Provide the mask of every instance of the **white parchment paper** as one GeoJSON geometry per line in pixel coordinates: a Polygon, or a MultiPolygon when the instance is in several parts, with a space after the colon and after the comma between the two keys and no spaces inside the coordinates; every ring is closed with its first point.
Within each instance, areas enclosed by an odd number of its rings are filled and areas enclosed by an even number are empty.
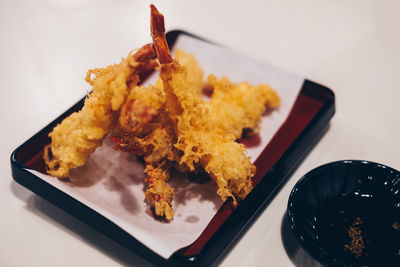
{"type": "MultiPolygon", "coordinates": [[[[157,220],[153,217],[149,207],[144,201],[144,167],[134,155],[114,151],[111,142],[107,139],[104,143],[88,160],[86,165],[73,171],[70,178],[75,183],[67,183],[33,170],[28,170],[40,178],[96,211],[112,221],[156,253],[165,258],[169,258],[175,251],[194,242],[210,221],[222,203],[216,193],[217,188],[212,181],[192,183],[183,175],[175,174],[169,183],[176,189],[173,204],[175,215],[174,220],[168,223],[157,220]]],[[[259,145],[248,149],[248,153],[254,162],[288,115],[304,80],[303,78],[270,65],[217,46],[181,34],[178,39],[173,49],[180,48],[186,52],[195,54],[206,75],[212,73],[219,77],[225,76],[234,82],[247,81],[251,84],[266,83],[272,86],[278,93],[282,99],[282,107],[262,118],[260,135],[261,141],[259,145]]],[[[156,77],[152,76],[147,83],[154,81],[156,77]]]]}

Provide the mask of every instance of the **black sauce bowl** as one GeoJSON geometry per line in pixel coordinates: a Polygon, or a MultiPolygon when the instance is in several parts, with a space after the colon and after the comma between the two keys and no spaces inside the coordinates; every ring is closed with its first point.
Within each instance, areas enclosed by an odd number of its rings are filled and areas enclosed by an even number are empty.
{"type": "MultiPolygon", "coordinates": [[[[323,165],[312,170],[302,177],[293,188],[288,201],[287,214],[290,227],[299,243],[304,249],[308,253],[322,264],[329,266],[400,266],[400,251],[398,247],[394,248],[396,252],[393,258],[387,259],[385,263],[377,264],[376,261],[363,263],[351,262],[340,254],[334,253],[327,247],[322,244],[318,227],[319,215],[329,201],[341,196],[365,196],[376,199],[384,199],[384,203],[390,206],[390,211],[397,218],[399,218],[400,212],[400,172],[387,166],[373,162],[356,160],[344,160],[330,163],[323,165]]],[[[395,237],[391,236],[395,243],[400,244],[400,229],[396,226],[395,237]]]]}

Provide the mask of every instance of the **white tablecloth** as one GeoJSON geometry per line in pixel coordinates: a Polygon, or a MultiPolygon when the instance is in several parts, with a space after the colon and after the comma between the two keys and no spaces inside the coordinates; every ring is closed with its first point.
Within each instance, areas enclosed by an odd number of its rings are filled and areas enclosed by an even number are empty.
{"type": "MultiPolygon", "coordinates": [[[[342,0],[336,1],[184,1],[153,1],[166,17],[167,30],[183,29],[245,54],[276,65],[328,86],[335,92],[337,112],[328,131],[249,230],[223,260],[221,266],[319,266],[301,250],[287,229],[284,218],[290,190],[301,176],[318,165],[340,159],[363,159],[379,162],[400,170],[400,118],[400,37],[398,12],[400,5],[397,1],[342,0]]],[[[1,102],[0,109],[2,130],[0,162],[2,177],[0,181],[0,266],[95,266],[146,265],[144,260],[14,182],[11,177],[9,159],[11,153],[16,147],[46,125],[82,97],[89,88],[83,80],[87,69],[115,63],[130,50],[149,41],[149,1],[60,1],[2,1],[0,3],[0,60],[1,102]]]]}

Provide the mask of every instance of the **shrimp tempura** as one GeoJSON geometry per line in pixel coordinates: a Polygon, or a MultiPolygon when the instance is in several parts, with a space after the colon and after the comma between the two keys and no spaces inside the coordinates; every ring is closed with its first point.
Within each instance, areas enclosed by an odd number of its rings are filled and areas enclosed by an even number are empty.
{"type": "Polygon", "coordinates": [[[218,129],[210,118],[211,118],[210,108],[202,101],[197,92],[187,85],[187,70],[180,65],[177,61],[172,59],[165,37],[164,20],[163,15],[158,12],[154,5],[151,5],[151,28],[152,36],[157,55],[161,65],[161,71],[160,75],[163,81],[163,87],[166,94],[166,110],[177,136],[176,148],[183,152],[179,164],[186,166],[192,171],[199,169],[204,169],[213,179],[217,184],[219,188],[217,192],[224,201],[231,196],[236,205],[236,198],[244,199],[251,190],[252,186],[251,179],[255,173],[255,166],[251,164],[249,157],[247,156],[243,145],[236,143],[233,135],[226,134],[218,129]]]}
{"type": "Polygon", "coordinates": [[[84,165],[88,157],[101,145],[104,138],[113,127],[117,118],[117,113],[124,102],[130,90],[138,84],[139,80],[139,73],[146,70],[153,69],[157,64],[154,51],[151,45],[147,45],[138,50],[134,55],[130,55],[119,64],[100,69],[96,69],[88,71],[86,79],[89,84],[93,86],[93,92],[87,96],[82,110],[72,114],[55,127],[49,135],[51,138],[51,144],[45,147],[44,154],[44,158],[48,169],[47,172],[52,175],[57,177],[64,178],[68,176],[71,169],[84,165]]]}
{"type": "Polygon", "coordinates": [[[265,84],[261,84],[256,86],[249,85],[248,83],[244,82],[237,84],[233,84],[226,78],[218,79],[213,75],[209,75],[207,81],[209,86],[214,90],[211,99],[211,109],[212,117],[217,125],[223,132],[232,134],[237,139],[241,138],[244,129],[256,129],[266,108],[273,109],[280,106],[280,99],[277,93],[272,88],[265,84]]]}

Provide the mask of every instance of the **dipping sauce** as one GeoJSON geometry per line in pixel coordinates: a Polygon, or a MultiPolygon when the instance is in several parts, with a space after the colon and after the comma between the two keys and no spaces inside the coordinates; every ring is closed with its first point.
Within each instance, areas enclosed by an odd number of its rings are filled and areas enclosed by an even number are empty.
{"type": "Polygon", "coordinates": [[[330,254],[340,257],[345,263],[350,264],[366,266],[400,266],[400,208],[395,203],[391,203],[387,200],[378,198],[371,195],[352,194],[350,195],[342,195],[328,202],[317,212],[315,228],[320,246],[326,248],[330,254]]]}

